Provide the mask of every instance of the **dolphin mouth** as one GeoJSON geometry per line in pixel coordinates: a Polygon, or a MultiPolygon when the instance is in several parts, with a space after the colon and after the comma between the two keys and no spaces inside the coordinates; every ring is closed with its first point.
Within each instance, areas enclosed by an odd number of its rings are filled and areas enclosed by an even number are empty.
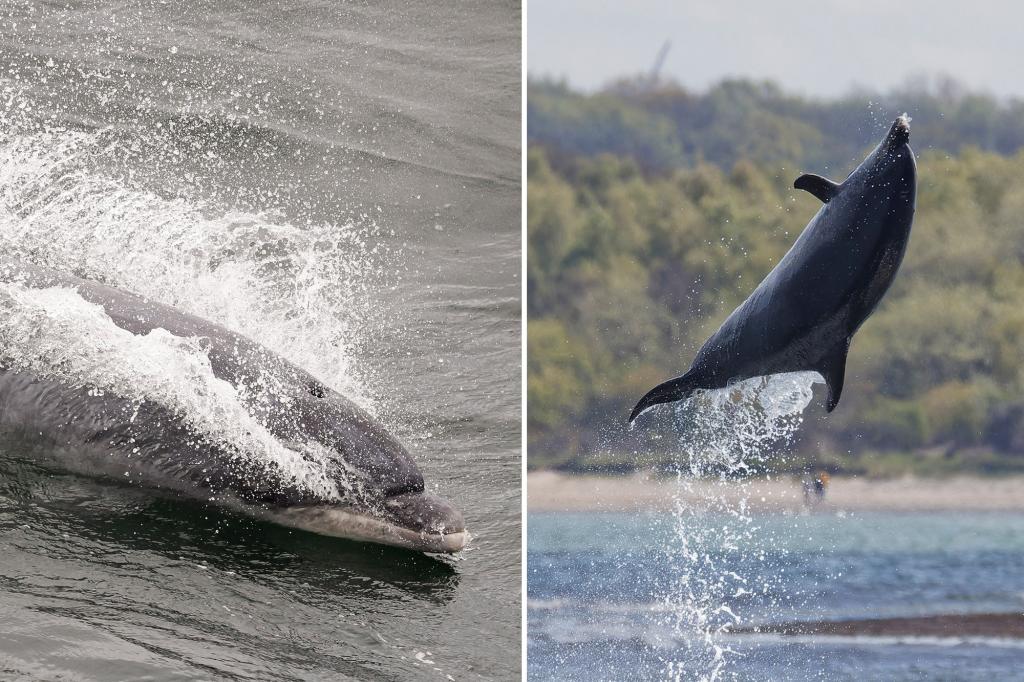
{"type": "Polygon", "coordinates": [[[258,516],[279,524],[323,535],[392,546],[430,553],[456,553],[464,549],[470,538],[461,513],[447,500],[425,492],[401,494],[385,498],[383,503],[371,506],[323,505],[305,505],[264,509],[258,516]]]}
{"type": "Polygon", "coordinates": [[[453,505],[444,498],[424,492],[399,494],[388,498],[384,501],[385,513],[399,526],[419,532],[431,534],[449,534],[465,532],[465,525],[463,516],[453,505]]]}

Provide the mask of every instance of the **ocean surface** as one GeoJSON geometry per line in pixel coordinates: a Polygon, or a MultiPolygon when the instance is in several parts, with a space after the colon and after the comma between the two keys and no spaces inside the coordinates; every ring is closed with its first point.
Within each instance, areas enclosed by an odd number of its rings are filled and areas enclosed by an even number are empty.
{"type": "Polygon", "coordinates": [[[946,614],[1022,612],[1024,604],[1024,515],[985,513],[829,513],[783,516],[687,515],[688,529],[672,514],[531,514],[528,520],[528,672],[530,680],[623,680],[627,679],[732,680],[1024,680],[1024,642],[994,638],[876,637],[797,637],[713,633],[725,622],[739,627],[782,622],[946,614]],[[695,619],[689,600],[701,585],[729,586],[717,593],[705,620],[695,619]],[[681,537],[708,537],[701,560],[683,566],[678,562],[681,537]],[[744,545],[734,543],[736,525],[744,526],[744,545]]]}
{"type": "MultiPolygon", "coordinates": [[[[236,329],[282,354],[373,413],[411,449],[431,489],[455,502],[475,539],[462,555],[448,559],[323,537],[258,522],[217,508],[39,468],[21,443],[0,443],[0,678],[34,680],[519,679],[520,670],[520,11],[518,2],[429,3],[220,0],[11,0],[0,5],[0,243],[5,252],[137,292],[236,329]]],[[[95,372],[115,363],[120,376],[152,377],[156,358],[144,347],[118,347],[98,356],[72,336],[63,362],[95,372]]],[[[193,396],[191,377],[159,374],[173,395],[193,396]]],[[[33,313],[72,320],[44,307],[33,313]]]]}

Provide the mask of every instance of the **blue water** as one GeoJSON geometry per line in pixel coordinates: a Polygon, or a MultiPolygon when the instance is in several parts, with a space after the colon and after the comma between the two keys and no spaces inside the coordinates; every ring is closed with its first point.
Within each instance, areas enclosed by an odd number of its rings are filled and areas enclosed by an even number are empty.
{"type": "MultiPolygon", "coordinates": [[[[979,612],[1021,612],[1024,608],[1024,514],[962,513],[862,513],[756,517],[694,516],[685,521],[714,529],[682,528],[684,533],[714,538],[694,566],[692,577],[714,582],[718,577],[745,588],[738,594],[730,586],[712,625],[736,618],[741,626],[783,621],[902,616],[979,612]],[[744,524],[742,547],[732,544],[736,524],[744,524]]],[[[680,526],[669,514],[532,514],[528,525],[528,667],[530,679],[598,680],[657,678],[711,679],[713,670],[700,633],[679,630],[677,608],[668,602],[679,585],[680,564],[673,557],[680,526]]],[[[1024,643],[986,638],[825,638],[725,634],[714,637],[713,644],[726,650],[716,680],[1024,680],[1024,643]]]]}

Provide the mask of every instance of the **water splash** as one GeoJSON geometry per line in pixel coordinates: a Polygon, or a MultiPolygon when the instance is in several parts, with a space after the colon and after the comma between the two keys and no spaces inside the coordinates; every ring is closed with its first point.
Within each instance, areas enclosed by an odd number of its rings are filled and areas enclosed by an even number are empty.
{"type": "Polygon", "coordinates": [[[0,365],[60,381],[70,386],[131,397],[137,414],[139,403],[150,401],[181,417],[210,444],[223,446],[237,458],[253,458],[287,480],[297,481],[321,500],[341,500],[330,461],[314,442],[296,448],[287,448],[250,415],[240,390],[215,376],[208,357],[197,339],[177,337],[160,328],[144,335],[135,335],[115,325],[101,306],[85,301],[75,290],[66,288],[29,289],[20,284],[0,283],[0,365]]]}
{"type": "MultiPolygon", "coordinates": [[[[366,387],[374,380],[367,367],[354,362],[384,324],[386,314],[375,293],[386,285],[397,254],[380,245],[380,227],[366,214],[346,222],[294,224],[275,211],[244,212],[189,196],[162,196],[118,171],[118,160],[131,156],[133,147],[157,144],[165,133],[158,130],[128,132],[112,127],[83,131],[42,123],[18,107],[24,93],[8,87],[0,107],[0,241],[6,255],[122,288],[236,330],[305,369],[371,413],[380,412],[366,387]]],[[[313,444],[280,444],[259,423],[257,406],[208,373],[208,359],[193,343],[158,331],[133,339],[122,336],[76,295],[48,293],[45,299],[29,300],[27,293],[5,288],[1,304],[15,318],[6,321],[2,356],[77,385],[108,387],[125,398],[153,400],[177,412],[193,428],[246,457],[260,459],[322,500],[338,498],[333,481],[352,473],[337,471],[339,461],[313,444]],[[62,366],[61,342],[74,343],[73,323],[100,335],[71,347],[72,364],[62,366]],[[28,347],[10,341],[19,335],[32,337],[28,347]]]]}
{"type": "Polygon", "coordinates": [[[374,407],[366,389],[366,378],[352,361],[369,331],[380,326],[381,312],[372,302],[372,292],[384,279],[380,271],[391,255],[373,243],[380,229],[373,223],[291,225],[276,215],[223,211],[186,199],[169,199],[105,176],[95,168],[95,158],[107,154],[109,146],[121,143],[106,133],[53,129],[28,135],[0,136],[0,240],[7,254],[123,288],[227,326],[250,337],[301,366],[371,411],[374,407]]]}
{"type": "Polygon", "coordinates": [[[813,398],[813,383],[823,383],[817,372],[795,372],[748,379],[719,390],[699,391],[677,408],[676,416],[681,432],[680,443],[689,473],[693,477],[745,475],[755,466],[762,463],[779,448],[789,444],[802,423],[802,413],[813,398]]]}
{"type": "Polygon", "coordinates": [[[816,372],[800,372],[749,379],[719,390],[699,391],[677,408],[682,459],[677,475],[679,490],[674,501],[670,542],[664,550],[674,578],[665,586],[658,621],[671,633],[673,655],[665,660],[665,672],[670,679],[715,681],[732,678],[727,663],[739,653],[729,648],[723,636],[743,621],[745,598],[756,593],[770,602],[777,598],[775,581],[762,579],[760,584],[737,571],[737,567],[767,560],[760,528],[748,507],[753,483],[749,476],[754,469],[770,469],[770,461],[789,445],[802,422],[802,413],[813,397],[813,384],[823,382],[816,372]]]}

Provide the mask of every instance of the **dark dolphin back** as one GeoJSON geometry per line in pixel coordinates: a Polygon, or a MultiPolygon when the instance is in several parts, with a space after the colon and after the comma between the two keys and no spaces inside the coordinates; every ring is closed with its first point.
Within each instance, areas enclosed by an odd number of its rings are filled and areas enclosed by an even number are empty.
{"type": "Polygon", "coordinates": [[[266,377],[273,377],[273,388],[252,396],[247,408],[276,437],[285,442],[316,442],[328,447],[338,458],[339,475],[354,469],[362,474],[367,491],[375,496],[423,491],[423,475],[402,444],[368,414],[342,395],[320,383],[312,375],[245,337],[221,326],[173,308],[115,288],[60,273],[50,269],[0,258],[0,281],[19,281],[33,287],[74,287],[85,300],[100,305],[118,327],[139,335],[161,328],[178,337],[198,337],[207,350],[214,375],[234,386],[267,387],[266,377]]]}
{"type": "Polygon", "coordinates": [[[35,462],[95,478],[104,478],[123,483],[140,483],[204,498],[223,493],[251,502],[286,504],[319,501],[318,496],[273,462],[251,457],[239,457],[222,443],[210,442],[169,410],[151,401],[140,402],[83,386],[74,387],[25,372],[0,368],[0,427],[5,451],[30,452],[35,462]]]}

